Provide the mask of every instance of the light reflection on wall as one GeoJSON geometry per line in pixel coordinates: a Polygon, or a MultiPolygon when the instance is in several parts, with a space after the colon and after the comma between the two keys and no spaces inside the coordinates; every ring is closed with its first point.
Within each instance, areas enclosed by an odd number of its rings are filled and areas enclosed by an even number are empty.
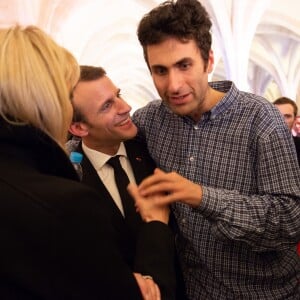
{"type": "MultiPolygon", "coordinates": [[[[158,96],[143,58],[142,50],[135,35],[138,22],[142,16],[152,8],[163,1],[147,0],[28,0],[0,0],[0,20],[1,26],[6,26],[16,22],[23,24],[34,24],[43,28],[75,55],[81,64],[101,65],[107,70],[108,74],[121,89],[124,96],[135,110],[158,96]]],[[[300,2],[295,0],[202,0],[212,17],[213,24],[213,48],[215,55],[215,66],[211,79],[233,79],[238,87],[263,95],[271,101],[282,94],[300,102],[300,90],[299,86],[300,76],[300,17],[298,13],[300,9],[300,2]]]]}

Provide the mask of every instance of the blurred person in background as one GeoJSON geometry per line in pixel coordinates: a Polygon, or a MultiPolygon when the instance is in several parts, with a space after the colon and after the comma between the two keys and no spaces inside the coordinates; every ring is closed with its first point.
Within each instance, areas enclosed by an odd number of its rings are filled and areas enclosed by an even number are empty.
{"type": "Polygon", "coordinates": [[[299,167],[300,165],[300,138],[296,134],[295,137],[292,133],[292,129],[297,127],[296,122],[297,118],[298,108],[295,102],[291,99],[287,97],[281,97],[276,99],[273,103],[278,109],[282,115],[290,131],[293,138],[297,154],[298,161],[299,167]]]}
{"type": "Polygon", "coordinates": [[[293,128],[292,127],[292,132],[293,136],[297,136],[300,137],[300,116],[296,116],[293,128]]]}

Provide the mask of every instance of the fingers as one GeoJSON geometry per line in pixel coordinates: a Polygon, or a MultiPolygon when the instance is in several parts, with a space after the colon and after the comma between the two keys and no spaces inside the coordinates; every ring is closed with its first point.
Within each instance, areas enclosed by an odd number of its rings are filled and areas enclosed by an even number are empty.
{"type": "Polygon", "coordinates": [[[151,187],[152,185],[157,183],[163,180],[163,175],[167,174],[161,170],[157,168],[154,171],[153,175],[151,175],[144,179],[139,186],[139,189],[140,191],[147,188],[151,187]]]}
{"type": "Polygon", "coordinates": [[[143,180],[140,184],[138,188],[141,195],[146,197],[152,194],[163,194],[173,192],[178,186],[178,185],[182,179],[182,177],[176,173],[174,172],[166,173],[158,169],[156,169],[153,175],[150,176],[143,180]]]}
{"type": "Polygon", "coordinates": [[[162,176],[164,174],[159,173],[156,169],[152,176],[151,175],[147,177],[140,183],[138,188],[140,192],[148,191],[148,190],[161,183],[162,182],[166,181],[165,180],[162,176]]]}
{"type": "Polygon", "coordinates": [[[138,200],[140,196],[139,194],[138,187],[137,188],[136,184],[130,183],[129,184],[127,187],[127,189],[130,195],[131,195],[135,202],[135,207],[137,212],[139,212],[139,209],[137,205],[138,200]]]}
{"type": "Polygon", "coordinates": [[[167,174],[165,172],[158,168],[157,168],[154,170],[154,174],[158,174],[162,175],[163,174],[167,174]]]}
{"type": "Polygon", "coordinates": [[[145,296],[145,300],[159,300],[160,298],[160,292],[157,284],[154,282],[152,277],[150,276],[143,276],[144,279],[146,283],[147,287],[147,292],[145,296]]]}
{"type": "Polygon", "coordinates": [[[137,281],[141,291],[144,300],[160,300],[161,298],[160,291],[157,284],[156,284],[151,276],[145,275],[147,276],[142,276],[141,274],[135,273],[134,274],[134,275],[137,281]]]}
{"type": "Polygon", "coordinates": [[[141,276],[145,279],[149,279],[153,280],[152,276],[147,275],[143,275],[141,276]]]}
{"type": "Polygon", "coordinates": [[[135,186],[137,185],[133,183],[129,183],[129,186],[128,184],[127,189],[130,195],[135,199],[139,197],[139,191],[137,186],[135,186]]]}
{"type": "Polygon", "coordinates": [[[164,205],[179,201],[195,207],[199,206],[202,200],[203,191],[202,186],[191,181],[187,179],[175,172],[166,173],[159,169],[155,169],[154,174],[148,177],[142,181],[138,188],[141,197],[149,197],[155,200],[157,204],[164,205]],[[158,196],[154,198],[150,195],[155,195],[158,196]]]}
{"type": "Polygon", "coordinates": [[[168,224],[169,220],[169,208],[161,203],[161,199],[160,199],[159,195],[152,195],[147,198],[143,196],[141,196],[137,187],[135,184],[130,184],[127,189],[133,198],[134,198],[136,210],[140,214],[142,218],[145,222],[158,221],[168,224]]]}

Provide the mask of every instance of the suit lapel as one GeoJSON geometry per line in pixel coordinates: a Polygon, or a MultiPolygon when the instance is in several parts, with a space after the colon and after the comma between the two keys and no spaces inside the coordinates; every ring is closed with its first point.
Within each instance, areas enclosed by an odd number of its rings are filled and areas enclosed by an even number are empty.
{"type": "Polygon", "coordinates": [[[136,182],[138,184],[146,177],[152,174],[156,165],[150,156],[145,146],[135,140],[129,140],[124,143],[126,148],[127,155],[132,167],[136,182]]]}

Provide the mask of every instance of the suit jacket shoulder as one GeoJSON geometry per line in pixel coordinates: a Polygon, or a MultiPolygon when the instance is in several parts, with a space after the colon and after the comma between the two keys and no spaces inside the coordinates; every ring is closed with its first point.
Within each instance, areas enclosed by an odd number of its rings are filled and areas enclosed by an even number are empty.
{"type": "Polygon", "coordinates": [[[293,139],[295,144],[297,155],[298,161],[299,167],[300,165],[300,137],[293,137],[293,139]]]}

